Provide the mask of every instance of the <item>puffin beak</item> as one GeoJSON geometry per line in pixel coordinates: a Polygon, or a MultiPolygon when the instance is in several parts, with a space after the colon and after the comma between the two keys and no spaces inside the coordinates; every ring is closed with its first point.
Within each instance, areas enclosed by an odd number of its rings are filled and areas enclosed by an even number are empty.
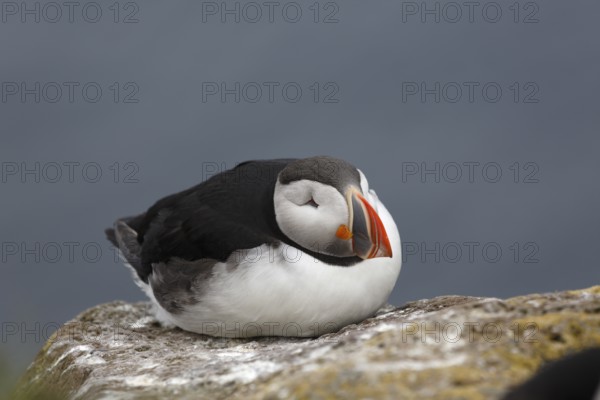
{"type": "Polygon", "coordinates": [[[348,226],[342,224],[335,235],[339,238],[347,240],[352,239],[353,252],[359,257],[363,259],[369,259],[379,257],[392,257],[392,249],[384,226],[380,218],[375,210],[358,189],[351,187],[346,194],[350,215],[350,221],[348,226]]]}

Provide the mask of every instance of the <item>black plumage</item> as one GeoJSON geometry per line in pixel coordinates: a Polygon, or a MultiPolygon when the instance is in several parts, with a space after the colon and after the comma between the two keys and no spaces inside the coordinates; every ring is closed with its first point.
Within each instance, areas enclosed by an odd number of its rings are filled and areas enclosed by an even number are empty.
{"type": "MultiPolygon", "coordinates": [[[[147,283],[154,264],[167,262],[174,257],[189,261],[206,259],[224,261],[236,250],[253,248],[265,244],[276,245],[281,242],[294,246],[328,264],[343,266],[353,265],[362,260],[358,257],[336,257],[319,254],[299,246],[284,235],[278,227],[274,214],[273,195],[278,175],[293,159],[245,162],[230,170],[222,172],[199,184],[181,192],[166,197],[158,201],[144,213],[137,216],[118,220],[113,228],[106,230],[107,238],[122,251],[124,256],[136,271],[141,280],[147,283]]],[[[309,179],[326,182],[335,186],[340,190],[349,182],[360,185],[358,172],[341,174],[343,179],[333,182],[330,176],[340,177],[339,171],[349,169],[347,164],[339,165],[342,161],[326,157],[313,157],[309,163],[300,163],[300,169],[295,169],[294,176],[286,176],[286,180],[309,179]]]]}

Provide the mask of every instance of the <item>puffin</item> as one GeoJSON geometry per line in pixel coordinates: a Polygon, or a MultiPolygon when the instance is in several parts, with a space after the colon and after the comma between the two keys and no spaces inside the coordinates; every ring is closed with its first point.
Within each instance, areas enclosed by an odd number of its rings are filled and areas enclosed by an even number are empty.
{"type": "Polygon", "coordinates": [[[543,365],[535,375],[511,390],[501,400],[600,400],[600,347],[591,347],[574,353],[568,354],[562,358],[543,365]]]}
{"type": "Polygon", "coordinates": [[[119,218],[105,233],[131,271],[135,282],[151,300],[156,318],[162,325],[211,336],[237,338],[266,336],[317,337],[373,316],[385,304],[396,283],[401,267],[401,241],[394,220],[360,170],[347,161],[329,156],[317,156],[308,158],[247,161],[213,176],[197,185],[158,200],[146,211],[133,217],[119,218]]]}

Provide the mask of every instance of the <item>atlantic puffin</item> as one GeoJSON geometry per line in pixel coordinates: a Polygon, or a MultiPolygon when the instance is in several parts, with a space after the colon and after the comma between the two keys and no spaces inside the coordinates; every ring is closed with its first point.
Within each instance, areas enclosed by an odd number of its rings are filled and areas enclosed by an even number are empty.
{"type": "Polygon", "coordinates": [[[590,347],[578,352],[572,353],[542,366],[536,374],[523,383],[509,391],[501,400],[600,400],[600,347],[590,347]]]}
{"type": "Polygon", "coordinates": [[[219,337],[289,336],[312,337],[336,331],[346,325],[359,322],[371,316],[386,303],[401,270],[401,244],[397,226],[361,171],[346,161],[328,156],[318,156],[301,159],[279,159],[242,162],[234,168],[215,175],[193,187],[161,199],[140,215],[119,219],[105,233],[132,271],[136,283],[152,301],[157,319],[166,326],[176,326],[184,330],[219,337]]]}

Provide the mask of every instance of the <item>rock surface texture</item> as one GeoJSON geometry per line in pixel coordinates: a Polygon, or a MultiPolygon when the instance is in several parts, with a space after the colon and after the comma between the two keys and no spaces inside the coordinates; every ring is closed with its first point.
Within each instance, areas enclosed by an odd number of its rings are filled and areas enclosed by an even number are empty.
{"type": "Polygon", "coordinates": [[[100,305],[84,312],[61,328],[46,344],[21,380],[16,393],[17,398],[46,398],[52,395],[79,399],[122,398],[160,399],[165,398],[200,399],[380,398],[401,399],[499,399],[508,389],[529,377],[544,363],[581,349],[600,345],[600,286],[583,290],[531,295],[506,299],[447,296],[413,302],[400,307],[385,307],[374,318],[315,339],[285,338],[234,339],[214,338],[161,327],[151,318],[147,303],[131,304],[116,302],[100,305]]]}

